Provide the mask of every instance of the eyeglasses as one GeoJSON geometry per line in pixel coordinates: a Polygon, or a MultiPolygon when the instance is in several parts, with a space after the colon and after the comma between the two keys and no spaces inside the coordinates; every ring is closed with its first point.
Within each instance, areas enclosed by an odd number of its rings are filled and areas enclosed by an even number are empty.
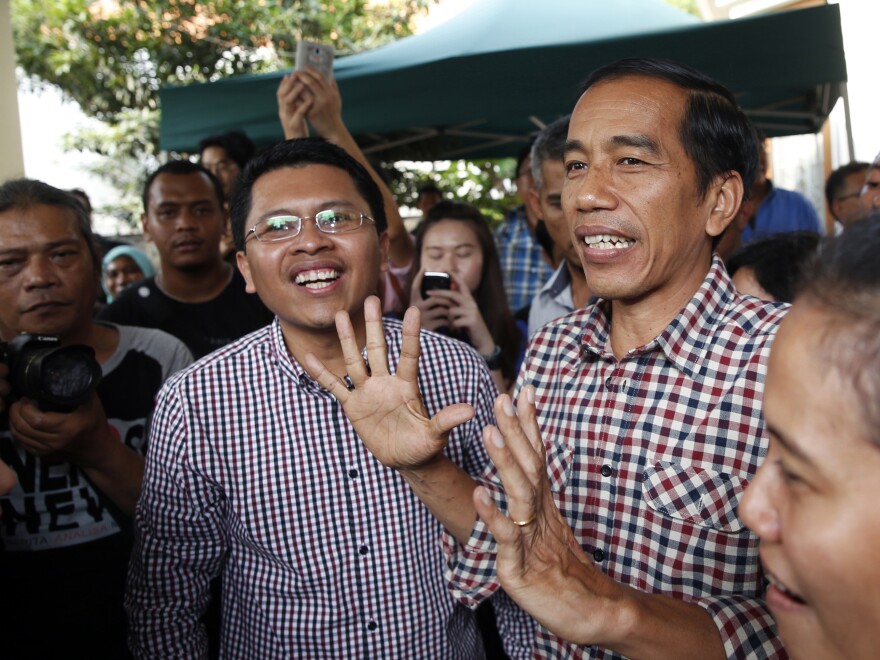
{"type": "Polygon", "coordinates": [[[274,216],[260,221],[246,232],[245,241],[249,238],[251,233],[261,242],[275,242],[291,239],[300,234],[304,220],[313,220],[317,229],[323,233],[332,234],[348,233],[356,230],[362,226],[364,220],[375,222],[372,218],[362,213],[348,213],[329,210],[319,212],[311,217],[301,217],[292,215],[274,216]]]}
{"type": "Polygon", "coordinates": [[[844,195],[838,197],[833,201],[842,201],[853,198],[858,198],[861,194],[861,188],[855,192],[850,194],[844,195]]]}
{"type": "Polygon", "coordinates": [[[870,192],[876,192],[879,187],[880,189],[880,181],[866,181],[860,191],[861,195],[867,194],[870,192]]]}

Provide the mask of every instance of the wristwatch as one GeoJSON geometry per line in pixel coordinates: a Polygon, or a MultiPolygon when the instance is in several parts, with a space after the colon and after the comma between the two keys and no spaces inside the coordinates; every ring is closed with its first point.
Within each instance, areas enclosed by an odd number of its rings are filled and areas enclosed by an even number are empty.
{"type": "Polygon", "coordinates": [[[487,367],[490,371],[500,369],[502,360],[501,361],[502,354],[501,349],[497,344],[492,352],[489,356],[483,355],[483,357],[486,363],[487,367]]]}

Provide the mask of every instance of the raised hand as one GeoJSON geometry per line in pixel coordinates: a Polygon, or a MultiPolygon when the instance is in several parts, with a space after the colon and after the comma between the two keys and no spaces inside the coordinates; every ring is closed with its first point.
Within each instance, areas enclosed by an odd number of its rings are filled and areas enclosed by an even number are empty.
{"type": "Polygon", "coordinates": [[[495,409],[498,427],[488,426],[484,431],[484,441],[504,486],[508,502],[508,515],[501,514],[488,491],[481,487],[474,490],[474,505],[479,516],[486,522],[497,543],[497,576],[506,593],[548,629],[564,639],[579,644],[601,643],[615,613],[613,605],[621,587],[596,569],[591,559],[583,551],[553,499],[546,470],[546,454],[535,413],[533,387],[526,386],[520,396],[516,412],[509,396],[501,395],[496,400],[495,409]]]}
{"type": "Polygon", "coordinates": [[[402,471],[416,471],[439,459],[446,444],[449,430],[473,418],[473,407],[464,403],[448,406],[429,418],[421,397],[418,384],[419,339],[420,323],[418,310],[410,308],[404,317],[402,346],[396,373],[390,374],[379,299],[371,295],[365,303],[367,365],[364,361],[348,314],[342,310],[336,314],[336,323],[348,375],[354,387],[350,391],[343,380],[329,371],[314,354],[305,356],[305,367],[316,380],[339,400],[353,426],[369,450],[386,466],[402,471]]]}
{"type": "Polygon", "coordinates": [[[306,88],[297,72],[285,75],[282,79],[276,92],[279,117],[286,139],[304,138],[309,135],[306,117],[315,100],[306,94],[306,88]]]}
{"type": "Polygon", "coordinates": [[[328,80],[319,72],[310,66],[296,72],[297,78],[305,87],[305,97],[310,100],[310,106],[307,113],[308,120],[315,132],[319,135],[333,141],[341,131],[346,131],[342,119],[342,99],[335,79],[328,80]]]}

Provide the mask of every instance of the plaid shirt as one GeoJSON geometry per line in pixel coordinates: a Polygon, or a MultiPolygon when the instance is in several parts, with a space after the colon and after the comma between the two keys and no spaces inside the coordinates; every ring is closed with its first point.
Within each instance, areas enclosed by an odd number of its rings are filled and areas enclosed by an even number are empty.
{"type": "MultiPolygon", "coordinates": [[[[759,406],[770,344],[786,307],[738,295],[717,256],[705,281],[687,306],[656,339],[617,360],[611,352],[609,307],[605,300],[558,319],[537,332],[529,347],[517,388],[531,382],[536,388],[536,406],[548,456],[548,472],[557,502],[584,550],[607,575],[638,590],[676,597],[706,607],[718,626],[728,657],[785,657],[773,620],[762,602],[765,586],[757,551],[758,540],[743,525],[736,513],[740,496],[767,451],[768,439],[759,406]]],[[[466,603],[481,599],[497,588],[494,572],[494,548],[486,526],[479,520],[467,548],[444,536],[454,594],[466,603]]],[[[617,656],[597,647],[575,647],[540,627],[534,652],[540,657],[608,658],[617,656]]],[[[486,476],[502,502],[497,475],[490,468],[486,476]]]]}
{"type": "Polygon", "coordinates": [[[524,209],[520,207],[511,212],[505,222],[495,233],[495,239],[498,250],[504,285],[510,308],[514,313],[530,303],[541,287],[552,275],[553,271],[543,258],[541,247],[533,238],[529,230],[524,209]]]}
{"type": "MultiPolygon", "coordinates": [[[[368,451],[351,426],[340,404],[289,356],[277,321],[214,353],[172,378],[160,393],[152,429],[143,490],[136,514],[136,544],[130,569],[126,603],[132,630],[132,647],[138,657],[206,657],[206,635],[198,620],[208,601],[210,578],[223,573],[221,658],[339,657],[404,658],[480,658],[483,650],[472,613],[452,599],[444,577],[439,525],[398,473],[382,466],[368,451]]],[[[479,434],[493,418],[494,385],[482,359],[465,344],[425,332],[421,339],[423,363],[433,367],[420,372],[420,386],[430,415],[450,403],[469,401],[476,409],[475,419],[451,432],[447,453],[470,474],[479,474],[489,462],[479,434]]],[[[396,369],[401,339],[401,322],[390,320],[385,323],[391,368],[396,369]]],[[[534,636],[534,625],[519,610],[519,634],[527,651],[534,636]]],[[[510,634],[511,619],[500,613],[501,627],[510,634]]]]}

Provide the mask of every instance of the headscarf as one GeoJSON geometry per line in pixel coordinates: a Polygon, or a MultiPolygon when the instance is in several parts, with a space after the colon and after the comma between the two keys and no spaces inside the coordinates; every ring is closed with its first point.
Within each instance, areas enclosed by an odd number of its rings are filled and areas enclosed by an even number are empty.
{"type": "Polygon", "coordinates": [[[120,257],[130,257],[142,271],[144,279],[154,276],[155,272],[154,266],[147,255],[139,249],[130,245],[119,245],[108,251],[104,257],[102,263],[102,274],[101,283],[107,298],[107,302],[112,302],[113,298],[112,294],[107,290],[105,282],[106,271],[112,261],[120,257]]]}

